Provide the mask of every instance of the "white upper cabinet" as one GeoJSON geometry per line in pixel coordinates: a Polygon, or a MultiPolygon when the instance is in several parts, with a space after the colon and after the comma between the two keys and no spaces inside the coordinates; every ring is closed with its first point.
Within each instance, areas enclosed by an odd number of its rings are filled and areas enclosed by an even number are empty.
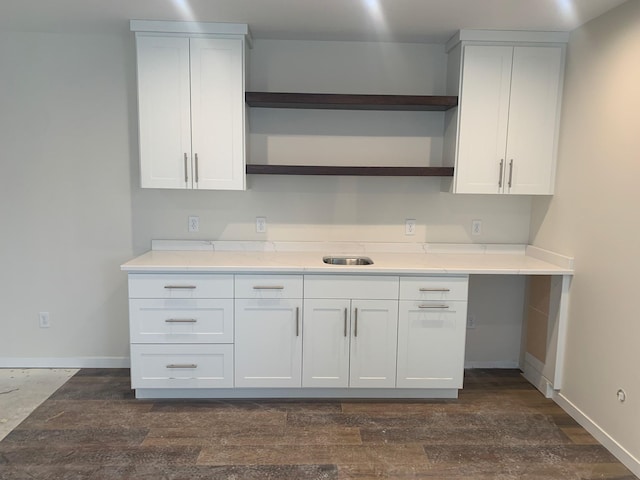
{"type": "Polygon", "coordinates": [[[245,181],[244,35],[227,35],[223,38],[175,33],[159,33],[155,31],[138,31],[136,35],[138,75],[139,130],[141,187],[149,188],[245,190],[245,181]]]}
{"type": "Polygon", "coordinates": [[[457,115],[449,116],[451,123],[457,122],[456,128],[448,129],[455,137],[450,143],[454,151],[445,156],[445,162],[455,166],[453,185],[453,193],[549,195],[553,193],[555,176],[557,142],[564,64],[564,45],[559,43],[487,44],[471,44],[463,42],[450,55],[450,61],[460,63],[459,68],[450,68],[460,76],[449,84],[459,87],[459,105],[457,115]]]}

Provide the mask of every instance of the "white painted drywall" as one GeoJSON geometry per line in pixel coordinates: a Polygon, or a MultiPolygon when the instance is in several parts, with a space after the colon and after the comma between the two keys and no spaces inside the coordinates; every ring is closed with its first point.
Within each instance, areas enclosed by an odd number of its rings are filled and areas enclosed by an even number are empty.
{"type": "MultiPolygon", "coordinates": [[[[439,178],[289,177],[250,177],[247,192],[171,191],[139,188],[134,40],[132,33],[94,34],[68,32],[64,35],[23,32],[0,32],[0,140],[3,168],[0,177],[1,272],[0,360],[22,358],[31,366],[38,359],[62,367],[66,359],[89,358],[110,360],[128,357],[127,294],[126,275],[119,271],[119,264],[149,249],[151,239],[221,239],[397,241],[401,242],[524,243],[528,238],[531,199],[523,197],[455,196],[441,192],[439,178]],[[47,330],[38,328],[38,311],[50,311],[52,326],[47,330]],[[404,218],[417,219],[417,234],[411,237],[404,236],[404,218]],[[200,215],[200,233],[188,234],[187,216],[200,215]],[[472,219],[483,219],[483,235],[471,238],[470,229],[472,219]],[[255,234],[256,215],[267,216],[267,234],[255,234]]],[[[315,42],[257,41],[252,55],[250,88],[277,90],[436,94],[444,86],[445,60],[443,46],[315,42]]],[[[421,142],[439,143],[405,120],[401,125],[365,114],[366,121],[342,123],[351,130],[335,137],[371,137],[375,143],[372,154],[385,145],[406,140],[407,130],[421,142]],[[391,138],[385,128],[391,126],[397,137],[391,138]]],[[[272,138],[287,124],[278,119],[262,124],[272,138]]],[[[289,151],[303,158],[312,150],[303,142],[289,151]]],[[[424,159],[438,165],[438,147],[428,150],[424,159]]],[[[503,317],[503,322],[519,323],[521,311],[503,317]]],[[[427,118],[427,125],[440,125],[431,114],[415,114],[427,118]]],[[[481,343],[487,351],[494,351],[494,345],[481,343]]],[[[391,165],[399,159],[385,158],[391,165]]],[[[484,329],[480,320],[476,334],[484,329]]]]}
{"type": "Polygon", "coordinates": [[[126,277],[119,270],[119,264],[132,255],[131,196],[131,178],[135,109],[134,70],[129,37],[105,35],[76,35],[0,32],[0,136],[2,172],[0,176],[0,305],[0,357],[128,357],[128,319],[126,277]],[[51,328],[39,329],[38,311],[50,311],[51,328]]]}
{"type": "Polygon", "coordinates": [[[575,257],[576,272],[572,285],[564,377],[563,395],[632,456],[640,460],[640,348],[640,320],[638,314],[638,285],[640,230],[640,134],[640,1],[630,1],[573,32],[569,43],[556,189],[553,199],[534,199],[532,213],[531,243],[575,257]],[[627,391],[627,401],[621,405],[615,394],[620,387],[627,391]]]}

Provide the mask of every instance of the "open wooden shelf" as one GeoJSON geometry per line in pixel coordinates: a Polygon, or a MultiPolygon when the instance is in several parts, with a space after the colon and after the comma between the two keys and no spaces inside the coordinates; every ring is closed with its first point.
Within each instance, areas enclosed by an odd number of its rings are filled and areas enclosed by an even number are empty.
{"type": "Polygon", "coordinates": [[[445,176],[452,177],[454,172],[453,167],[410,167],[388,166],[377,167],[375,166],[324,166],[314,165],[310,166],[304,165],[268,165],[246,164],[246,174],[281,175],[334,175],[357,176],[445,176]]]}
{"type": "Polygon", "coordinates": [[[340,94],[296,93],[245,92],[245,103],[251,107],[274,108],[307,109],[367,110],[412,111],[445,111],[458,105],[458,96],[428,96],[340,94]]]}

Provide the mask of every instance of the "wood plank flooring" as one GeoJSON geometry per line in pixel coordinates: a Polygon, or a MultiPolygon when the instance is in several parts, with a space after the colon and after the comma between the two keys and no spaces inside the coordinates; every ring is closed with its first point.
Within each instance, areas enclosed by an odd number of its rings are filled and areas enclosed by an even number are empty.
{"type": "Polygon", "coordinates": [[[85,369],[75,375],[0,443],[0,479],[99,479],[188,480],[221,479],[238,480],[423,479],[490,480],[594,479],[629,480],[637,478],[554,403],[544,397],[520,376],[517,370],[468,370],[465,375],[465,387],[458,400],[392,401],[289,400],[173,401],[136,401],[129,386],[129,370],[85,369]]]}

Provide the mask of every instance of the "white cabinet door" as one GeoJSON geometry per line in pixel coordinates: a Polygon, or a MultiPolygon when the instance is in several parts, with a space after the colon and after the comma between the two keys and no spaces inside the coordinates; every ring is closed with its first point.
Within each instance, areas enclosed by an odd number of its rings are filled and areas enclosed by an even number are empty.
{"type": "Polygon", "coordinates": [[[552,194],[555,168],[556,136],[559,114],[563,59],[561,47],[516,47],[514,51],[510,101],[509,128],[507,140],[507,153],[508,167],[505,171],[508,194],[552,194]]]}
{"type": "Polygon", "coordinates": [[[396,381],[396,359],[398,315],[398,300],[352,300],[352,328],[350,358],[350,387],[387,388],[394,388],[396,381]]]}
{"type": "Polygon", "coordinates": [[[243,39],[221,39],[191,38],[191,93],[192,137],[194,168],[194,188],[206,189],[244,190],[245,186],[244,123],[244,100],[243,39]]]}
{"type": "Polygon", "coordinates": [[[464,50],[459,113],[460,117],[455,175],[455,193],[501,193],[504,176],[507,128],[509,117],[509,98],[513,47],[480,46],[466,46],[464,50]]]}
{"type": "Polygon", "coordinates": [[[401,300],[399,310],[397,388],[462,388],[463,380],[467,301],[452,301],[438,302],[401,300]]]}
{"type": "Polygon", "coordinates": [[[141,185],[144,188],[191,188],[191,139],[190,106],[189,51],[189,39],[176,37],[137,36],[137,44],[139,127],[141,185]]]}
{"type": "Polygon", "coordinates": [[[236,299],[235,304],[235,387],[301,387],[302,345],[302,318],[301,299],[236,299]]]}
{"type": "Polygon", "coordinates": [[[349,386],[349,360],[350,328],[350,301],[343,299],[309,299],[304,302],[303,372],[302,387],[315,387],[336,388],[349,386]]]}
{"type": "Polygon", "coordinates": [[[455,193],[553,194],[557,137],[563,73],[563,48],[559,46],[543,46],[529,47],[468,45],[464,47],[460,100],[460,114],[455,175],[455,193]]]}

